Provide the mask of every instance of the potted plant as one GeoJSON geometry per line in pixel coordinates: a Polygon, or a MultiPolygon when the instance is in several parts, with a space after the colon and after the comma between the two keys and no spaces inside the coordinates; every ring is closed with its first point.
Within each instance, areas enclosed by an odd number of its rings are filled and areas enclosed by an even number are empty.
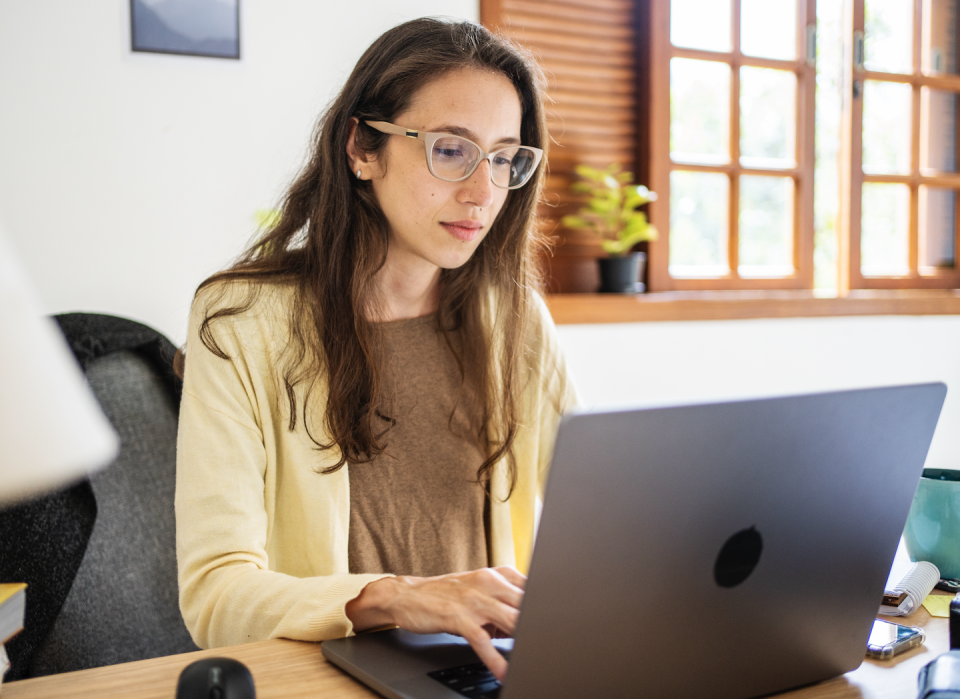
{"type": "Polygon", "coordinates": [[[657,229],[648,222],[646,214],[636,210],[641,206],[657,199],[657,195],[645,187],[632,184],[634,175],[623,170],[619,164],[612,164],[602,170],[579,164],[574,170],[582,180],[571,185],[572,191],[587,195],[586,205],[576,214],[562,217],[562,224],[570,229],[594,231],[608,257],[598,259],[601,281],[600,292],[617,293],[632,293],[643,291],[643,285],[640,281],[646,259],[644,252],[630,252],[637,243],[657,239],[657,229]]]}

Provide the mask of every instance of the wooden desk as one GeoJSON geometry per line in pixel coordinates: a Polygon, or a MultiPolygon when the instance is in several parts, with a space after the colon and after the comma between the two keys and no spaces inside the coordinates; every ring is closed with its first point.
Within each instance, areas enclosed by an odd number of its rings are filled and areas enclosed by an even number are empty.
{"type": "MultiPolygon", "coordinates": [[[[4,684],[2,688],[2,699],[158,699],[174,699],[178,674],[189,663],[204,657],[225,656],[240,660],[250,668],[255,681],[258,699],[291,699],[325,697],[340,699],[369,699],[377,696],[324,660],[318,644],[281,640],[273,640],[225,648],[166,657],[4,684]]],[[[911,616],[892,620],[926,629],[927,643],[891,660],[882,662],[867,660],[857,669],[840,677],[780,695],[792,699],[914,699],[917,694],[916,678],[921,667],[949,648],[947,619],[933,618],[922,608],[911,616]]]]}

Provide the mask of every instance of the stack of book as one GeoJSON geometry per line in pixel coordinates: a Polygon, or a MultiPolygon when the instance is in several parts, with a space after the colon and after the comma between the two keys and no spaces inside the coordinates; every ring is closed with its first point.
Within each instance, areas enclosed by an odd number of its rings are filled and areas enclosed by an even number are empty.
{"type": "Polygon", "coordinates": [[[4,675],[9,667],[9,661],[3,644],[23,629],[26,597],[25,592],[27,585],[23,583],[14,583],[10,584],[0,584],[0,685],[4,675]]]}

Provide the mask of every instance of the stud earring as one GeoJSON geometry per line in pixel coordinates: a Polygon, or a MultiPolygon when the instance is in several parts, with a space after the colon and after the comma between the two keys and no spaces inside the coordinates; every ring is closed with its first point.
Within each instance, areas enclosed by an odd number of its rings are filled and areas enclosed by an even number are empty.
{"type": "Polygon", "coordinates": [[[356,172],[356,177],[357,179],[361,179],[361,169],[358,169],[356,172]]]}

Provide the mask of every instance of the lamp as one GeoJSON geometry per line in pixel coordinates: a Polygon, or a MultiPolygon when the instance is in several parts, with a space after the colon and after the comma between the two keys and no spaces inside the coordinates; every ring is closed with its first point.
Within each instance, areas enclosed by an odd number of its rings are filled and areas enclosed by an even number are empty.
{"type": "Polygon", "coordinates": [[[117,453],[118,441],[61,333],[52,320],[43,316],[35,293],[11,246],[0,228],[0,507],[29,498],[68,484],[111,462],[117,453]]]}

